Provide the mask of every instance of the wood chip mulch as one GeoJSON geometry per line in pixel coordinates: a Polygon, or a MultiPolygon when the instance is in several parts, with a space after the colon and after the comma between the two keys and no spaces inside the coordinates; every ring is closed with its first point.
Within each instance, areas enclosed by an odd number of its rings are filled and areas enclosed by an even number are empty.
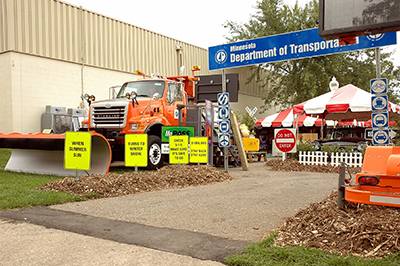
{"type": "Polygon", "coordinates": [[[344,255],[353,255],[367,257],[383,257],[391,253],[400,251],[400,210],[397,208],[362,204],[358,204],[347,202],[344,209],[340,209],[337,205],[337,191],[333,191],[331,195],[321,202],[315,203],[300,211],[295,215],[291,217],[276,231],[278,235],[275,242],[275,246],[288,246],[301,245],[311,247],[320,248],[333,253],[344,255]]]}
{"type": "Polygon", "coordinates": [[[92,175],[81,177],[76,182],[74,178],[68,177],[51,182],[36,189],[43,190],[52,190],[66,192],[70,192],[77,195],[87,195],[95,192],[103,197],[113,197],[141,192],[171,188],[181,188],[191,186],[203,185],[233,179],[229,174],[214,167],[205,165],[196,166],[192,165],[181,165],[180,171],[178,165],[169,165],[155,171],[149,171],[134,173],[125,173],[123,174],[109,173],[105,175],[92,175]]]}

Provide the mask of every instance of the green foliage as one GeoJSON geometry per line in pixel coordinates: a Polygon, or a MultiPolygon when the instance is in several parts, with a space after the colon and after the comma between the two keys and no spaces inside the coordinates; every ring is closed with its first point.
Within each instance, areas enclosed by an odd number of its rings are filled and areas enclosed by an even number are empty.
{"type": "Polygon", "coordinates": [[[354,256],[341,256],[318,249],[300,246],[290,247],[272,247],[277,234],[273,233],[264,240],[258,243],[248,245],[244,250],[244,254],[228,256],[225,260],[226,264],[232,266],[266,266],[271,265],[275,266],[286,265],[324,265],[335,266],[339,265],[356,266],[371,266],[386,265],[390,266],[399,265],[400,261],[400,257],[398,253],[392,254],[385,258],[381,259],[366,259],[354,256]]]}
{"type": "Polygon", "coordinates": [[[341,148],[340,145],[324,145],[321,147],[321,151],[323,152],[334,153],[340,152],[349,153],[353,153],[354,151],[354,146],[353,146],[349,144],[344,148],[341,148]]]}
{"type": "MultiPolygon", "coordinates": [[[[256,80],[265,91],[266,95],[263,99],[266,104],[259,109],[264,111],[275,105],[285,108],[289,107],[325,93],[329,91],[329,83],[334,75],[341,86],[352,84],[369,92],[369,81],[376,77],[375,56],[375,49],[370,49],[344,53],[265,64],[256,66],[248,81],[256,80]]],[[[319,5],[317,0],[311,0],[302,8],[297,3],[294,7],[284,4],[284,0],[264,0],[257,2],[255,15],[252,16],[249,22],[242,25],[232,21],[227,21],[223,26],[229,29],[230,36],[226,38],[229,42],[233,42],[274,35],[317,27],[319,5]]],[[[389,90],[388,95],[390,100],[395,103],[399,102],[398,95],[394,88],[399,87],[400,79],[400,68],[395,68],[391,58],[392,54],[381,52],[381,68],[382,78],[387,78],[389,90]]]]}
{"type": "Polygon", "coordinates": [[[237,118],[240,122],[241,124],[245,124],[248,128],[250,132],[253,132],[256,124],[253,119],[246,111],[236,110],[234,112],[237,118]]]}
{"type": "Polygon", "coordinates": [[[310,142],[306,141],[300,141],[300,143],[298,143],[296,148],[297,150],[297,152],[293,154],[294,159],[297,160],[299,159],[299,152],[302,151],[304,152],[311,151],[309,152],[316,151],[316,148],[310,142]]]}
{"type": "Polygon", "coordinates": [[[324,145],[321,147],[321,151],[323,152],[334,153],[341,152],[341,150],[340,145],[324,145]]]}

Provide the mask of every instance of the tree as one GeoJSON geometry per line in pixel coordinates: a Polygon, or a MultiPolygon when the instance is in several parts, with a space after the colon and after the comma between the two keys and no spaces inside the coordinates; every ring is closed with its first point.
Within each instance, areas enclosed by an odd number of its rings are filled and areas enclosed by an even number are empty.
{"type": "MultiPolygon", "coordinates": [[[[295,60],[271,63],[255,66],[253,74],[249,77],[249,81],[255,79],[266,91],[266,95],[263,99],[266,105],[260,108],[262,112],[275,105],[287,108],[322,94],[329,91],[329,83],[334,75],[341,85],[352,84],[369,92],[370,80],[376,77],[375,56],[375,48],[366,50],[295,60]]],[[[265,0],[257,2],[256,14],[252,16],[249,22],[242,25],[228,20],[223,26],[229,29],[230,37],[226,37],[229,42],[233,42],[279,34],[317,27],[319,9],[317,0],[312,0],[303,7],[299,6],[297,2],[293,8],[285,4],[281,0],[265,0]]],[[[391,54],[381,52],[382,76],[391,80],[400,78],[400,71],[396,69],[390,59],[391,54]]],[[[399,84],[389,82],[389,99],[394,102],[398,102],[398,98],[392,89],[399,84]]]]}

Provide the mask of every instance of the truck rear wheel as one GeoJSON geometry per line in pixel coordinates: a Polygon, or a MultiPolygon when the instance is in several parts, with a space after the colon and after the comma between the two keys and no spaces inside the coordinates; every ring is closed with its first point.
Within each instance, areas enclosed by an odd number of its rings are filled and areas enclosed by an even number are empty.
{"type": "Polygon", "coordinates": [[[148,140],[148,164],[147,168],[150,170],[154,170],[163,166],[163,162],[164,162],[163,156],[161,152],[161,141],[160,137],[153,135],[149,135],[148,140]]]}

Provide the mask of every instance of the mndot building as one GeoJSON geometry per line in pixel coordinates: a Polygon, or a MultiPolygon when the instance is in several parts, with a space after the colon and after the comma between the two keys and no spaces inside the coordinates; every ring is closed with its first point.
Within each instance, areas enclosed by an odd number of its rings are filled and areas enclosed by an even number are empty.
{"type": "MultiPolygon", "coordinates": [[[[179,74],[181,66],[185,66],[184,75],[191,74],[191,67],[199,64],[202,68],[196,75],[205,75],[220,74],[221,71],[208,71],[208,50],[102,15],[62,1],[52,0],[0,0],[0,133],[18,132],[23,133],[35,133],[41,131],[41,115],[46,112],[46,106],[59,106],[67,108],[87,108],[80,96],[84,93],[94,94],[97,99],[109,99],[109,88],[142,77],[135,74],[136,70],[140,70],[147,74],[156,73],[166,76],[179,74]]],[[[244,111],[246,106],[252,109],[262,105],[263,89],[254,83],[245,84],[251,73],[251,66],[226,70],[226,73],[239,73],[239,102],[230,104],[233,110],[238,109],[244,111]]]]}

